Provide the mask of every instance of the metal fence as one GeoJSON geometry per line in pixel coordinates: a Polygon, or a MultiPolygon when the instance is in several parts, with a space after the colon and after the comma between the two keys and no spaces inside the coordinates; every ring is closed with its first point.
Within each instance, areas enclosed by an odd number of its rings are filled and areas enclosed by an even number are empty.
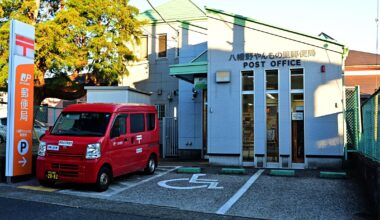
{"type": "Polygon", "coordinates": [[[161,120],[163,120],[163,124],[162,128],[163,132],[162,138],[163,146],[163,152],[162,156],[163,158],[168,157],[177,157],[178,155],[178,122],[177,118],[171,117],[165,117],[161,120]]]}
{"type": "Polygon", "coordinates": [[[346,101],[346,109],[345,113],[346,125],[346,148],[348,151],[357,150],[359,145],[360,135],[361,131],[360,120],[360,93],[358,85],[357,87],[346,87],[345,93],[346,101]]]}
{"type": "Polygon", "coordinates": [[[358,146],[358,151],[365,156],[373,159],[380,162],[380,137],[379,130],[380,126],[379,115],[379,106],[380,90],[376,91],[370,98],[363,103],[361,108],[362,114],[362,131],[360,139],[358,146]]]}

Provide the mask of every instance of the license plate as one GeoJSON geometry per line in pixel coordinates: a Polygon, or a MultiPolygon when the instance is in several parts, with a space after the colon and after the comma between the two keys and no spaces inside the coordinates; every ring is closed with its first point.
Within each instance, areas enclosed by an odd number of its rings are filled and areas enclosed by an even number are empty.
{"type": "Polygon", "coordinates": [[[57,145],[48,145],[47,148],[47,150],[54,151],[59,151],[59,146],[57,145]]]}
{"type": "Polygon", "coordinates": [[[47,179],[58,180],[58,173],[54,171],[47,171],[46,176],[47,179]]]}

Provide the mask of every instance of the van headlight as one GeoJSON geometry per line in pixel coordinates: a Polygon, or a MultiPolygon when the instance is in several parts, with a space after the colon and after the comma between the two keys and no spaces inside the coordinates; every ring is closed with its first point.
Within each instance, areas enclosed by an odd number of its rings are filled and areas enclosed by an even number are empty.
{"type": "Polygon", "coordinates": [[[95,143],[93,144],[88,144],[87,146],[86,155],[86,159],[96,159],[100,157],[101,156],[100,147],[101,146],[100,143],[95,143]]]}
{"type": "Polygon", "coordinates": [[[44,157],[46,153],[46,142],[40,141],[38,152],[38,156],[44,157]]]}

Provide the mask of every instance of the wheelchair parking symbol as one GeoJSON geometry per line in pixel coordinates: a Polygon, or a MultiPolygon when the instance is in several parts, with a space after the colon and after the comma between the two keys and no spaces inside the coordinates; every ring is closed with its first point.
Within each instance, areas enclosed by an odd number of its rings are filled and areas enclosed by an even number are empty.
{"type": "Polygon", "coordinates": [[[218,180],[212,179],[199,179],[199,177],[206,176],[206,174],[192,174],[194,175],[190,178],[182,178],[165,180],[158,182],[158,185],[165,188],[182,190],[195,189],[203,188],[212,189],[223,189],[223,187],[217,185],[219,184],[218,180]],[[190,186],[189,187],[186,183],[186,186],[176,186],[170,185],[171,183],[184,182],[186,181],[190,186]]]}

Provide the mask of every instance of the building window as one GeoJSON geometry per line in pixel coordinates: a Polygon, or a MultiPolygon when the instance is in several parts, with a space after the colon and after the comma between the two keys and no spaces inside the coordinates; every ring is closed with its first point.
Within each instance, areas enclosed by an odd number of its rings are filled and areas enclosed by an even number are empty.
{"type": "Polygon", "coordinates": [[[294,90],[298,90],[296,89],[303,90],[304,86],[303,85],[303,69],[292,69],[290,70],[291,76],[291,89],[294,90]]]}
{"type": "Polygon", "coordinates": [[[177,44],[176,53],[176,57],[179,57],[181,44],[181,36],[179,31],[177,34],[177,44]]]}
{"type": "Polygon", "coordinates": [[[139,55],[141,60],[146,60],[148,57],[148,36],[146,35],[140,37],[140,51],[139,55]]]}
{"type": "Polygon", "coordinates": [[[158,113],[158,119],[160,120],[164,119],[162,118],[165,117],[165,105],[163,104],[156,104],[155,106],[158,113]]]}
{"type": "Polygon", "coordinates": [[[159,34],[158,40],[159,38],[158,51],[158,57],[161,58],[167,57],[167,34],[161,34],[160,36],[159,34]]]}
{"type": "Polygon", "coordinates": [[[278,70],[267,70],[266,73],[266,90],[278,90],[278,70]]]}
{"type": "Polygon", "coordinates": [[[145,128],[144,118],[144,114],[131,114],[130,117],[130,125],[131,133],[133,133],[144,132],[145,128]]]}
{"type": "Polygon", "coordinates": [[[245,91],[250,91],[254,90],[254,75],[253,71],[243,71],[242,74],[242,90],[245,91]]]}

